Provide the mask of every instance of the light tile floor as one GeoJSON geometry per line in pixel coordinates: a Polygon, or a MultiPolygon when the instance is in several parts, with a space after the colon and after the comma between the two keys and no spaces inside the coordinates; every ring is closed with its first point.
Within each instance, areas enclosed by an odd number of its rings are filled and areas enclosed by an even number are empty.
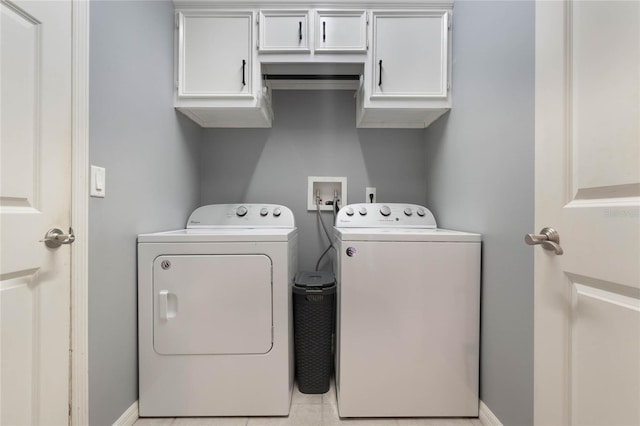
{"type": "Polygon", "coordinates": [[[338,415],[335,390],[333,383],[330,389],[326,394],[320,395],[303,394],[299,392],[296,385],[293,393],[291,409],[288,417],[216,417],[194,418],[142,418],[137,420],[134,426],[333,426],[342,425],[365,426],[483,426],[477,418],[420,418],[340,419],[338,415]]]}

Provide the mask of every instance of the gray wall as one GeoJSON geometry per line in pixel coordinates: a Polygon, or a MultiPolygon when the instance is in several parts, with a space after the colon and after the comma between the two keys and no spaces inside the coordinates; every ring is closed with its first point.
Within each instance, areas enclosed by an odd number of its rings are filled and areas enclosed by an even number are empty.
{"type": "Polygon", "coordinates": [[[433,209],[440,226],[479,232],[483,234],[481,346],[481,398],[505,425],[528,425],[533,423],[533,250],[523,244],[523,234],[533,231],[534,195],[534,6],[532,1],[456,1],[453,34],[453,108],[450,113],[432,125],[425,133],[428,205],[433,209]]]}
{"type": "MultiPolygon", "coordinates": [[[[314,269],[317,260],[327,243],[314,212],[307,212],[307,176],[347,176],[349,203],[365,202],[365,186],[376,186],[378,202],[410,202],[420,204],[425,203],[426,181],[424,167],[425,147],[423,130],[387,129],[355,129],[355,101],[352,91],[276,91],[272,94],[275,119],[271,129],[211,129],[206,131],[201,164],[201,204],[226,203],[272,203],[286,205],[293,210],[299,230],[299,269],[314,269]]],[[[328,227],[334,223],[331,211],[322,214],[328,227]]]]}
{"type": "Polygon", "coordinates": [[[89,416],[91,425],[111,425],[137,398],[137,316],[136,237],[138,233],[184,227],[189,213],[198,204],[199,194],[198,158],[203,130],[175,112],[172,106],[173,32],[173,6],[171,2],[91,1],[90,25],[90,163],[106,167],[106,199],[91,198],[89,208],[89,416]]]}

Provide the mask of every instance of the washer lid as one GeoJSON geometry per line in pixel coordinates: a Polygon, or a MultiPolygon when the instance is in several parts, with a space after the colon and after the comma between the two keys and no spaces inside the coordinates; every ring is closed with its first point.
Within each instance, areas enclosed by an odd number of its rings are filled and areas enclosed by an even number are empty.
{"type": "Polygon", "coordinates": [[[343,241],[366,241],[407,242],[481,242],[481,234],[470,233],[443,229],[434,229],[386,228],[335,228],[336,236],[343,241]]]}
{"type": "Polygon", "coordinates": [[[295,227],[295,220],[292,212],[287,206],[272,204],[216,204],[203,206],[196,209],[189,218],[186,227],[191,229],[198,228],[217,228],[221,227],[230,228],[291,228],[295,227]]]}
{"type": "Polygon", "coordinates": [[[185,229],[163,232],[144,234],[138,235],[138,243],[194,243],[199,242],[203,243],[208,242],[288,242],[297,232],[297,228],[237,228],[229,227],[227,228],[205,228],[185,229]]]}
{"type": "Polygon", "coordinates": [[[437,228],[435,219],[433,215],[426,207],[414,204],[400,203],[362,203],[348,205],[340,209],[337,216],[336,223],[336,227],[345,228],[412,228],[433,229],[437,228]]]}

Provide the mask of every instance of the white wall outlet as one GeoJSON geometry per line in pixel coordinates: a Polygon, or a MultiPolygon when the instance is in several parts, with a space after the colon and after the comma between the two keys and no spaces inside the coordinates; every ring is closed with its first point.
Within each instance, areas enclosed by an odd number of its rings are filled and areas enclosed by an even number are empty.
{"type": "Polygon", "coordinates": [[[377,202],[376,195],[376,187],[366,187],[365,196],[365,202],[368,203],[375,203],[377,202]]]}
{"type": "Polygon", "coordinates": [[[307,197],[308,211],[317,210],[317,199],[320,204],[320,210],[331,211],[333,207],[334,198],[337,194],[339,208],[347,204],[347,177],[328,177],[308,176],[308,182],[307,197]]]}
{"type": "Polygon", "coordinates": [[[106,172],[105,168],[91,165],[90,190],[90,196],[104,198],[106,191],[106,172]]]}

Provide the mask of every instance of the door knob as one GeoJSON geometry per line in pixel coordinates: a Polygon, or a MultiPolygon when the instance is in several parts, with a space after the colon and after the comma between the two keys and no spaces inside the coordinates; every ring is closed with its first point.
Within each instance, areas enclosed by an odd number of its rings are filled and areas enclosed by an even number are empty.
{"type": "Polygon", "coordinates": [[[540,234],[526,234],[524,238],[526,244],[531,245],[542,245],[543,248],[547,250],[553,250],[556,255],[563,255],[563,250],[559,243],[560,243],[559,236],[558,232],[554,229],[549,227],[544,227],[540,232],[540,234]]]}
{"type": "Polygon", "coordinates": [[[45,238],[40,242],[45,242],[45,245],[50,248],[55,248],[59,247],[63,244],[71,244],[75,241],[75,237],[73,229],[70,226],[68,234],[64,234],[62,230],[58,228],[53,228],[49,229],[45,235],[45,238]]]}

